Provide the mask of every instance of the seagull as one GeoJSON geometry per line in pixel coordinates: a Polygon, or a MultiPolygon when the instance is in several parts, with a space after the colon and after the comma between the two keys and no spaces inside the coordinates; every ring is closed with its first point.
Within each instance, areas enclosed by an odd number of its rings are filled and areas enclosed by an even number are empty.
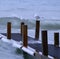
{"type": "Polygon", "coordinates": [[[39,16],[35,14],[34,16],[36,19],[40,19],[40,17],[39,16]]]}

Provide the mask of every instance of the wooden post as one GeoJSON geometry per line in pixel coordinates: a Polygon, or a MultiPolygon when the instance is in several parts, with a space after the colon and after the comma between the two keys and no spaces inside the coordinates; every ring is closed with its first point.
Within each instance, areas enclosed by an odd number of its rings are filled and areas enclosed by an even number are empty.
{"type": "Polygon", "coordinates": [[[47,35],[47,31],[42,31],[42,45],[43,51],[43,55],[48,56],[48,46],[47,35]]]}
{"type": "Polygon", "coordinates": [[[54,46],[59,47],[59,33],[54,33],[54,46]]]}
{"type": "Polygon", "coordinates": [[[36,20],[36,26],[35,35],[35,39],[39,40],[37,39],[39,39],[39,35],[40,25],[40,21],[38,20],[36,20]]]}
{"type": "Polygon", "coordinates": [[[22,34],[22,27],[24,24],[24,22],[21,22],[21,36],[22,34]]]}
{"type": "Polygon", "coordinates": [[[8,22],[7,25],[7,39],[11,39],[11,22],[8,22]]]}
{"type": "Polygon", "coordinates": [[[22,29],[23,31],[22,35],[23,41],[23,46],[26,47],[27,47],[28,43],[27,31],[27,25],[23,25],[22,29]]]}

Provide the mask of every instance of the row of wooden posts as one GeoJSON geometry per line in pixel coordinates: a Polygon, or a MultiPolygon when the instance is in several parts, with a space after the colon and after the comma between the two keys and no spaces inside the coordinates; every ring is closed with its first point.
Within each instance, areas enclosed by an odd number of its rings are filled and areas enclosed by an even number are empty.
{"type": "MultiPolygon", "coordinates": [[[[42,36],[41,34],[42,38],[42,42],[43,52],[42,51],[43,55],[46,55],[47,57],[48,53],[48,43],[47,38],[48,40],[47,35],[48,37],[47,32],[47,30],[42,30],[41,32],[42,36]]],[[[23,24],[25,23],[23,21],[21,24],[21,33],[23,40],[23,46],[27,47],[28,45],[28,38],[27,31],[28,33],[27,29],[27,25],[23,24]]],[[[36,40],[40,39],[39,38],[40,25],[40,21],[38,20],[37,19],[36,24],[35,37],[36,40]]],[[[54,45],[57,47],[59,47],[59,33],[54,33],[54,45]]],[[[7,25],[7,39],[11,39],[11,22],[8,22],[7,25]]]]}
{"type": "MultiPolygon", "coordinates": [[[[40,21],[36,21],[36,27],[35,38],[38,39],[39,39],[39,33],[40,25],[40,21]]],[[[11,39],[11,22],[8,22],[7,25],[7,38],[10,39],[11,39]]],[[[26,32],[25,30],[25,27],[27,31],[27,25],[24,24],[24,22],[21,22],[21,36],[23,33],[23,31],[26,32]],[[24,27],[24,31],[23,29],[24,27]]],[[[26,33],[26,34],[27,34],[28,33],[26,33]]]]}

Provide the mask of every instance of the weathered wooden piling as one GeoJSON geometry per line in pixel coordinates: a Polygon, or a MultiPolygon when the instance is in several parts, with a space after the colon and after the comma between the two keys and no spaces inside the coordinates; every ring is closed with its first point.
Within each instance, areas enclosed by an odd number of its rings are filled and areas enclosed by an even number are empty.
{"type": "Polygon", "coordinates": [[[21,22],[21,28],[20,26],[21,30],[21,36],[22,34],[22,27],[24,24],[24,22],[21,22]]]}
{"type": "Polygon", "coordinates": [[[35,35],[35,39],[39,40],[37,39],[39,39],[39,35],[40,25],[40,21],[38,20],[36,20],[36,26],[35,35]]]}
{"type": "Polygon", "coordinates": [[[7,39],[11,39],[11,22],[8,22],[7,25],[7,39]]]}
{"type": "Polygon", "coordinates": [[[43,55],[48,56],[48,46],[47,35],[47,31],[45,30],[46,31],[42,31],[42,44],[43,52],[42,50],[43,54],[43,55]]]}
{"type": "Polygon", "coordinates": [[[23,31],[22,35],[23,41],[23,46],[26,47],[27,47],[28,43],[27,31],[27,25],[23,25],[22,28],[22,33],[23,31]]]}
{"type": "Polygon", "coordinates": [[[59,47],[59,33],[54,33],[54,46],[59,47]]]}

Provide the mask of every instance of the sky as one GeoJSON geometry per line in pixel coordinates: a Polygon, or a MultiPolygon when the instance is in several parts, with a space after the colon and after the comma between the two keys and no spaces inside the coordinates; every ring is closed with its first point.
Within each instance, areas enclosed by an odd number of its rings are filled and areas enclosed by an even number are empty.
{"type": "Polygon", "coordinates": [[[0,17],[9,16],[14,16],[26,18],[34,18],[34,16],[35,14],[40,16],[42,18],[47,18],[51,19],[49,18],[54,19],[60,19],[60,0],[0,0],[0,17]]]}

